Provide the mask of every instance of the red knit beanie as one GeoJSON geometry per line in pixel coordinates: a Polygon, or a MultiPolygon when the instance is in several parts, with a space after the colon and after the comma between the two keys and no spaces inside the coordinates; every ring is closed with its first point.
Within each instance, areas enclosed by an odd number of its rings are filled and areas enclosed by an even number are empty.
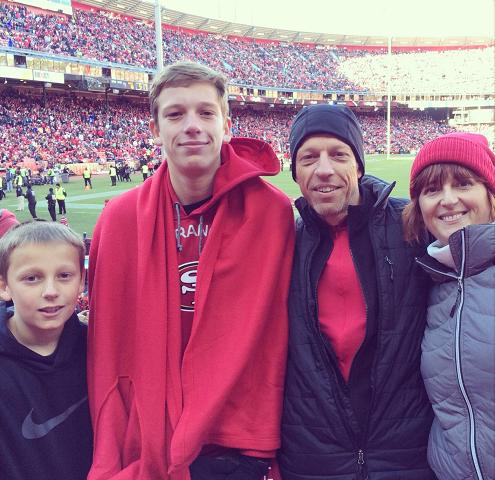
{"type": "Polygon", "coordinates": [[[490,150],[486,137],[479,134],[460,132],[447,134],[426,143],[419,151],[412,165],[410,175],[410,185],[420,172],[428,166],[440,163],[459,164],[471,170],[484,179],[485,179],[490,190],[495,193],[495,154],[490,150]]]}
{"type": "Polygon", "coordinates": [[[19,223],[16,217],[13,213],[6,209],[0,209],[0,238],[11,228],[19,223]]]}

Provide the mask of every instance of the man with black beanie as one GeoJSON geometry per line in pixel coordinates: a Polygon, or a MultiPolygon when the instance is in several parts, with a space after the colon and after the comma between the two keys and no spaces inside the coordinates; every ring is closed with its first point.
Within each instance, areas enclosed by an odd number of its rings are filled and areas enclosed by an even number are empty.
{"type": "Polygon", "coordinates": [[[361,128],[352,111],[345,106],[317,105],[302,109],[294,119],[289,138],[292,160],[292,175],[304,195],[295,202],[301,216],[297,222],[297,242],[289,300],[290,329],[289,354],[282,425],[282,445],[278,458],[283,480],[365,480],[427,480],[436,478],[428,467],[426,452],[432,414],[420,374],[420,346],[425,324],[427,282],[413,260],[425,249],[421,246],[412,247],[403,241],[401,213],[406,201],[389,197],[394,185],[366,175],[361,128]]]}

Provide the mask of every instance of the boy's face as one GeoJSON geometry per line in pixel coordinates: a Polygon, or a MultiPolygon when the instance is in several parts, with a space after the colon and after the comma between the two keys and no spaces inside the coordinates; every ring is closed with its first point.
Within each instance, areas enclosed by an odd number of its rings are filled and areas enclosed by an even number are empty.
{"type": "Polygon", "coordinates": [[[220,152],[222,143],[230,141],[231,120],[223,115],[217,91],[213,85],[203,82],[198,82],[185,87],[176,87],[164,88],[160,93],[157,99],[158,109],[158,124],[152,119],[150,126],[155,139],[155,144],[163,147],[163,153],[167,161],[171,177],[180,176],[184,178],[197,178],[206,174],[214,173],[220,165],[220,152]]]}
{"type": "Polygon", "coordinates": [[[80,271],[78,250],[72,245],[62,242],[51,242],[40,244],[30,243],[14,249],[10,256],[10,260],[6,279],[0,277],[0,297],[4,300],[13,300],[15,307],[15,312],[9,321],[9,327],[19,341],[27,346],[34,345],[56,338],[62,331],[65,323],[74,311],[78,295],[84,290],[84,276],[80,271]]]}

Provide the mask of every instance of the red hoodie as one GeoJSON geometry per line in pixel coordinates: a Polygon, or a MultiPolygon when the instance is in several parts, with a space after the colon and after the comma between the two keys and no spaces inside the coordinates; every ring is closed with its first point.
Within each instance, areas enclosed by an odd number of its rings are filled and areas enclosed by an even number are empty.
{"type": "Polygon", "coordinates": [[[90,317],[88,374],[90,402],[95,434],[94,461],[88,479],[189,479],[188,467],[205,445],[212,444],[249,451],[273,451],[280,446],[279,432],[287,346],[287,297],[294,242],[293,214],[288,198],[258,176],[277,174],[280,163],[268,144],[256,140],[235,139],[221,148],[222,163],[215,177],[212,199],[197,210],[198,215],[216,204],[217,208],[199,264],[192,333],[180,364],[180,294],[172,203],[166,187],[167,167],[165,163],[141,186],[111,201],[102,213],[95,230],[90,253],[90,317]]]}

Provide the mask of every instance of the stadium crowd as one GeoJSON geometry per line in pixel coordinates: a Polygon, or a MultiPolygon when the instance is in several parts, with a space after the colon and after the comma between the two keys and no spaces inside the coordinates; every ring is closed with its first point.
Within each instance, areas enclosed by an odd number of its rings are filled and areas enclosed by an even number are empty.
{"type": "MultiPolygon", "coordinates": [[[[480,49],[417,52],[413,53],[398,53],[392,56],[392,76],[391,81],[394,94],[440,94],[444,93],[455,94],[484,94],[493,93],[495,82],[495,47],[480,49]]],[[[388,74],[388,58],[386,54],[375,55],[371,62],[369,56],[348,58],[339,63],[338,69],[341,75],[351,78],[357,83],[365,86],[370,91],[383,93],[387,92],[388,74]]]]}
{"type": "MultiPolygon", "coordinates": [[[[290,127],[296,111],[277,111],[269,110],[264,112],[248,110],[233,110],[233,131],[235,135],[257,138],[270,142],[276,151],[286,152],[288,148],[287,143],[290,127]]],[[[405,112],[397,113],[393,112],[391,123],[391,152],[399,154],[416,151],[427,141],[440,135],[454,131],[444,123],[433,120],[425,112],[405,112]]],[[[356,113],[359,121],[363,128],[365,152],[369,154],[386,152],[386,120],[383,112],[371,112],[369,113],[356,113]]]]}
{"type": "MultiPolygon", "coordinates": [[[[147,160],[155,154],[148,124],[149,116],[147,105],[132,105],[124,101],[118,103],[110,102],[107,107],[104,101],[79,97],[63,97],[49,96],[44,107],[40,98],[5,93],[0,95],[0,160],[4,162],[35,161],[44,160],[65,163],[117,160],[147,160]]],[[[270,142],[277,152],[286,153],[290,125],[296,110],[276,110],[260,111],[234,109],[232,113],[234,135],[257,138],[270,142]]],[[[445,124],[436,122],[420,111],[394,114],[392,120],[392,153],[401,153],[416,150],[426,141],[450,130],[445,124]]],[[[357,114],[364,130],[366,153],[380,153],[386,150],[386,123],[383,113],[357,114]]]]}
{"type": "Polygon", "coordinates": [[[129,160],[138,160],[150,156],[152,148],[146,111],[145,107],[136,107],[126,104],[112,103],[108,111],[104,102],[84,98],[50,97],[44,108],[40,100],[28,96],[2,95],[0,99],[0,160],[9,162],[46,160],[62,163],[70,163],[86,161],[129,160]]]}
{"type": "MultiPolygon", "coordinates": [[[[196,60],[226,74],[231,82],[248,86],[280,87],[310,90],[383,92],[386,78],[386,56],[381,51],[371,52],[333,48],[310,44],[271,42],[263,42],[197,32],[166,29],[163,30],[164,59],[167,64],[182,59],[196,60]]],[[[155,38],[152,24],[106,12],[74,9],[72,16],[44,12],[24,6],[0,2],[0,45],[31,50],[150,68],[155,68],[155,38]]],[[[401,53],[394,55],[394,93],[410,89],[426,93],[466,93],[467,80],[477,92],[492,92],[494,83],[493,48],[486,49],[431,52],[401,53]]]]}

